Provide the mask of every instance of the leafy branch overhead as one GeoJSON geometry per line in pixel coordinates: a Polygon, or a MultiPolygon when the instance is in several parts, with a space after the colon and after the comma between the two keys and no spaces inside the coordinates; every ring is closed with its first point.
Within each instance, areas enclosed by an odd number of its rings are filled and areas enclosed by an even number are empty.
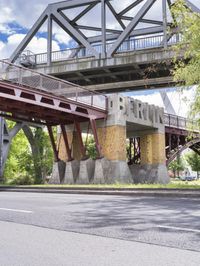
{"type": "Polygon", "coordinates": [[[176,53],[175,64],[175,68],[173,72],[175,81],[188,86],[196,85],[196,93],[194,101],[191,107],[191,114],[199,119],[200,101],[200,29],[200,13],[194,12],[187,6],[185,0],[177,0],[174,4],[172,8],[172,12],[176,20],[176,24],[180,31],[180,43],[176,45],[175,49],[176,53]],[[184,55],[184,60],[177,60],[180,55],[184,55]]]}

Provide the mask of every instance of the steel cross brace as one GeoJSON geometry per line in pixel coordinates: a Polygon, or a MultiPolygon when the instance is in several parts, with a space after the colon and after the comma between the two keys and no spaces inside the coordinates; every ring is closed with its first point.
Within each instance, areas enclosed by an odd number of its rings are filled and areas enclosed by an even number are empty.
{"type": "Polygon", "coordinates": [[[59,153],[57,148],[56,145],[56,144],[53,133],[52,126],[48,125],[47,126],[47,127],[50,139],[51,144],[53,149],[54,155],[54,161],[56,162],[60,161],[59,157],[59,153]]]}
{"type": "Polygon", "coordinates": [[[13,128],[9,131],[5,119],[2,117],[0,117],[0,180],[2,180],[6,162],[10,148],[10,147],[12,140],[22,128],[23,128],[24,124],[23,122],[17,122],[13,128]]]}
{"type": "Polygon", "coordinates": [[[60,125],[62,133],[65,146],[68,158],[68,161],[72,161],[73,160],[71,152],[72,152],[69,146],[68,138],[67,135],[65,127],[65,125],[61,124],[63,125],[60,125]]]}
{"type": "Polygon", "coordinates": [[[79,143],[82,157],[83,160],[89,157],[86,156],[86,149],[84,145],[82,137],[82,133],[81,129],[80,124],[79,122],[75,120],[74,123],[76,130],[79,143]]]}

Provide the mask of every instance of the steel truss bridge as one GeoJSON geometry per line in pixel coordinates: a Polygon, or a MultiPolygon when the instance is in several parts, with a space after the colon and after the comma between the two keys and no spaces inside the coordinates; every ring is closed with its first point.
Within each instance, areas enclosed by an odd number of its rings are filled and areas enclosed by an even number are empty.
{"type": "MultiPolygon", "coordinates": [[[[173,66],[172,59],[174,55],[172,45],[180,41],[179,29],[174,26],[175,19],[171,13],[170,9],[173,4],[172,0],[140,0],[130,1],[129,5],[125,6],[117,0],[70,0],[48,5],[48,6],[10,57],[9,62],[0,61],[0,108],[3,117],[17,121],[15,126],[10,132],[6,125],[5,120],[1,119],[0,143],[2,143],[0,152],[1,156],[0,165],[1,174],[8,152],[10,143],[12,139],[22,127],[24,122],[31,124],[43,124],[47,125],[56,161],[58,158],[58,151],[53,137],[52,130],[52,125],[60,125],[63,133],[66,150],[69,159],[72,159],[67,137],[64,125],[71,124],[75,125],[81,145],[82,156],[86,154],[81,135],[80,122],[89,121],[95,138],[96,147],[100,157],[101,152],[96,131],[96,120],[106,118],[107,112],[107,97],[94,91],[116,92],[134,89],[145,89],[166,86],[173,84],[171,73],[173,66]],[[27,50],[28,44],[46,22],[47,28],[47,52],[42,54],[34,54],[27,50]],[[76,44],[74,48],[57,51],[52,51],[52,42],[54,38],[54,32],[57,27],[62,28],[76,44]],[[93,20],[89,25],[85,22],[93,15],[100,22],[98,26],[93,20]],[[11,64],[15,62],[29,68],[11,64]],[[41,74],[34,70],[52,75],[41,74]],[[114,22],[110,23],[110,16],[114,22]]],[[[180,118],[166,115],[166,148],[168,161],[186,146],[191,148],[199,153],[199,135],[194,132],[193,139],[188,142],[186,136],[188,136],[188,122],[180,118]]],[[[199,8],[188,0],[184,0],[187,6],[192,12],[200,12],[199,8]]]]}
{"type": "MultiPolygon", "coordinates": [[[[105,95],[86,90],[85,88],[56,78],[51,76],[45,75],[29,69],[0,60],[0,109],[2,112],[1,116],[18,122],[10,132],[5,124],[0,138],[4,138],[3,143],[7,147],[9,143],[9,138],[13,138],[23,126],[21,121],[33,124],[39,124],[46,125],[48,129],[50,138],[54,152],[55,160],[58,161],[58,150],[56,146],[52,131],[52,126],[60,125],[64,138],[65,147],[69,160],[73,160],[65,129],[65,125],[69,125],[74,124],[81,144],[82,157],[85,157],[86,151],[82,140],[80,123],[89,121],[95,140],[98,155],[101,156],[101,151],[98,139],[96,125],[96,121],[100,119],[106,119],[108,110],[107,99],[105,95]]],[[[200,155],[200,146],[199,125],[187,119],[173,115],[165,114],[164,118],[166,135],[166,150],[167,164],[173,160],[176,156],[186,148],[191,148],[200,155]],[[192,131],[189,141],[186,139],[192,131]]],[[[129,154],[129,162],[139,162],[139,146],[138,141],[132,141],[130,145],[134,143],[134,159],[129,154]]]]}
{"type": "Polygon", "coordinates": [[[0,110],[2,111],[1,116],[5,118],[17,121],[15,127],[9,132],[5,122],[1,119],[2,130],[0,136],[2,145],[1,146],[2,151],[1,168],[2,170],[4,168],[9,149],[10,143],[12,139],[24,125],[22,121],[32,125],[36,124],[37,125],[41,124],[47,126],[55,157],[55,161],[59,161],[58,152],[53,135],[52,126],[60,125],[64,138],[65,146],[68,157],[71,161],[72,157],[65,129],[65,125],[75,124],[74,125],[76,129],[81,147],[82,155],[84,157],[86,151],[82,140],[80,123],[83,122],[89,121],[95,140],[97,151],[100,157],[101,152],[96,130],[96,120],[105,119],[107,115],[107,97],[102,94],[90,91],[80,86],[49,76],[37,72],[29,69],[0,60],[0,110]]]}
{"type": "MultiPolygon", "coordinates": [[[[128,1],[126,6],[120,0],[69,0],[49,5],[44,11],[28,33],[24,39],[16,49],[10,58],[11,62],[17,61],[25,66],[34,67],[43,73],[47,73],[83,86],[87,86],[88,89],[105,92],[114,92],[119,91],[144,89],[174,85],[171,73],[173,66],[174,51],[172,47],[175,43],[179,42],[181,37],[179,33],[179,29],[176,25],[176,20],[171,12],[171,8],[174,1],[168,0],[140,0],[128,1]],[[47,52],[33,55],[31,51],[27,51],[29,43],[39,30],[43,26],[47,27],[47,52]],[[52,42],[55,38],[54,33],[59,27],[67,34],[65,38],[71,38],[74,44],[73,48],[57,51],[52,51],[52,42]]],[[[200,9],[188,0],[185,0],[186,6],[193,12],[200,12],[200,9]]]]}

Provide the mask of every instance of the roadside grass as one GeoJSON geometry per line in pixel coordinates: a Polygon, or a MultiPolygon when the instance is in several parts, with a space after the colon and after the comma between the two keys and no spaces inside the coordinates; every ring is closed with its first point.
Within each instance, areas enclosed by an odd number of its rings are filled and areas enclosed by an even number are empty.
{"type": "Polygon", "coordinates": [[[44,184],[40,185],[31,185],[17,186],[20,187],[47,188],[68,188],[73,189],[73,188],[77,189],[78,188],[101,189],[105,188],[106,189],[133,189],[200,189],[200,180],[188,181],[184,181],[172,179],[170,183],[166,185],[156,184],[123,184],[119,183],[113,184],[96,184],[78,185],[80,184],[74,185],[67,185],[63,184],[57,185],[44,184]]]}

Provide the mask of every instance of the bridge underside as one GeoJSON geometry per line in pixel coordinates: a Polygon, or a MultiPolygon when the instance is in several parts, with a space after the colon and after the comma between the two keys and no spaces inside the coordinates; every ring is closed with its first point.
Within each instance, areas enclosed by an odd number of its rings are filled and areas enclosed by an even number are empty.
{"type": "Polygon", "coordinates": [[[36,65],[36,69],[40,71],[80,85],[86,86],[90,90],[100,91],[105,93],[118,92],[123,92],[131,90],[140,90],[167,87],[175,85],[172,75],[174,50],[171,48],[166,49],[160,48],[156,48],[138,52],[129,52],[116,54],[113,58],[101,59],[89,58],[85,58],[77,60],[68,60],[61,62],[52,62],[51,66],[36,65]]]}

